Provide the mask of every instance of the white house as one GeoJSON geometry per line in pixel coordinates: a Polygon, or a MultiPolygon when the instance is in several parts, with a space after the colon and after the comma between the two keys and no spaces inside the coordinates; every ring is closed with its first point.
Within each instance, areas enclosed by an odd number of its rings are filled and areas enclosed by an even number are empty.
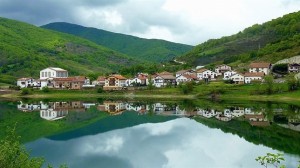
{"type": "Polygon", "coordinates": [[[249,67],[249,72],[252,73],[262,72],[266,75],[268,75],[269,74],[271,69],[271,65],[270,63],[262,62],[257,62],[255,63],[251,63],[249,67]]]}
{"type": "Polygon", "coordinates": [[[121,90],[122,88],[127,86],[126,82],[127,80],[126,78],[121,75],[115,74],[113,75],[111,75],[105,79],[105,84],[103,88],[105,90],[121,90]]]}
{"type": "Polygon", "coordinates": [[[215,69],[215,72],[218,76],[223,74],[228,71],[231,71],[231,67],[227,65],[223,64],[222,65],[218,65],[215,69]]]}
{"type": "Polygon", "coordinates": [[[229,80],[231,76],[237,73],[238,72],[233,71],[229,70],[231,71],[224,72],[223,80],[229,80]]]}
{"type": "Polygon", "coordinates": [[[176,82],[179,83],[183,83],[192,81],[196,81],[197,80],[197,76],[195,75],[188,75],[184,74],[182,75],[181,75],[177,77],[176,78],[176,82]]]}
{"type": "Polygon", "coordinates": [[[33,86],[33,83],[36,81],[32,78],[21,78],[17,80],[17,86],[19,86],[21,88],[25,88],[33,86]]]}
{"type": "Polygon", "coordinates": [[[68,77],[68,71],[60,68],[54,67],[49,67],[40,71],[40,79],[55,78],[64,78],[68,77]]]}
{"type": "Polygon", "coordinates": [[[251,81],[262,81],[264,76],[265,76],[264,72],[258,72],[256,73],[245,73],[244,75],[245,79],[245,83],[251,83],[251,81]]]}
{"type": "Polygon", "coordinates": [[[183,75],[195,75],[196,74],[194,70],[179,70],[181,71],[177,71],[176,74],[176,78],[183,75]]]}
{"type": "Polygon", "coordinates": [[[200,81],[201,80],[205,78],[211,79],[215,79],[216,75],[216,73],[210,70],[204,69],[201,69],[197,70],[197,77],[200,81]]]}
{"type": "Polygon", "coordinates": [[[56,111],[52,109],[43,109],[45,110],[40,110],[40,117],[46,120],[53,121],[61,119],[68,115],[68,111],[56,111]]]}
{"type": "Polygon", "coordinates": [[[176,85],[176,77],[172,75],[174,74],[167,72],[161,72],[163,73],[159,73],[153,76],[153,83],[155,87],[160,87],[167,86],[168,84],[172,85],[176,85]]]}
{"type": "Polygon", "coordinates": [[[300,71],[300,64],[296,63],[291,63],[293,64],[288,64],[288,72],[291,73],[299,73],[300,71]]]}
{"type": "Polygon", "coordinates": [[[241,74],[237,73],[233,75],[229,78],[236,84],[243,84],[244,82],[244,76],[241,74]]]}

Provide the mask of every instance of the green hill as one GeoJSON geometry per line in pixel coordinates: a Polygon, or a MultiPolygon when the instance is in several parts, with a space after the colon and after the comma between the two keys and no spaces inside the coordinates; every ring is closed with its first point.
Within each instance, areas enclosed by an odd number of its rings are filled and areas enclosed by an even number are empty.
{"type": "Polygon", "coordinates": [[[265,23],[260,25],[256,24],[234,35],[220,38],[221,39],[215,39],[209,40],[195,47],[193,50],[186,54],[177,58],[177,60],[183,61],[191,65],[203,65],[216,62],[221,63],[234,63],[238,64],[243,63],[247,63],[254,60],[269,61],[273,63],[279,60],[300,54],[300,11],[298,12],[292,13],[265,23]]]}
{"type": "Polygon", "coordinates": [[[123,67],[138,62],[133,59],[125,55],[104,47],[82,38],[41,28],[25,23],[13,20],[2,18],[0,18],[0,83],[2,82],[7,83],[18,77],[26,77],[30,76],[34,77],[38,77],[40,70],[49,66],[57,66],[69,70],[70,75],[76,75],[94,73],[96,72],[101,73],[109,72],[118,70],[123,67]]]}
{"type": "Polygon", "coordinates": [[[93,28],[89,28],[78,25],[67,23],[59,22],[57,23],[52,23],[42,26],[44,28],[58,31],[75,35],[80,37],[85,38],[96,43],[107,47],[133,57],[144,61],[157,62],[161,62],[168,61],[172,60],[175,56],[181,55],[189,51],[194,47],[182,44],[174,43],[162,40],[152,39],[145,39],[123,34],[115,33],[99,29],[93,28]]]}

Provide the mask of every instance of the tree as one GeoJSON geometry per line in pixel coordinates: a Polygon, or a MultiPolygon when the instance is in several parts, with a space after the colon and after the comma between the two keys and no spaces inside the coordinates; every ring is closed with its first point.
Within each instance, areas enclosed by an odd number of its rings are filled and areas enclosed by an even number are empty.
{"type": "Polygon", "coordinates": [[[31,158],[29,154],[25,149],[19,142],[20,138],[20,137],[16,135],[15,130],[16,129],[9,129],[7,136],[2,140],[0,142],[0,167],[5,168],[14,168],[18,167],[27,168],[41,168],[44,162],[44,159],[40,158],[31,158]]]}
{"type": "Polygon", "coordinates": [[[272,75],[266,75],[268,76],[264,76],[266,77],[264,78],[266,86],[267,86],[266,89],[267,94],[272,94],[273,92],[274,83],[274,79],[272,75]]]}
{"type": "Polygon", "coordinates": [[[288,89],[289,91],[293,91],[298,89],[300,85],[299,80],[295,78],[294,74],[290,74],[287,78],[286,83],[287,81],[288,89]]]}
{"type": "Polygon", "coordinates": [[[149,74],[148,81],[148,85],[147,86],[148,90],[153,90],[154,88],[154,83],[151,76],[149,74]]]}

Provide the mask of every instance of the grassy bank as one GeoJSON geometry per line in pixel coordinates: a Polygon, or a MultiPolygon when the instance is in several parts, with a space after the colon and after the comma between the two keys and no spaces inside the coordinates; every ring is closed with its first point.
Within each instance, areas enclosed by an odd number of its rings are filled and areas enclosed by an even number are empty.
{"type": "Polygon", "coordinates": [[[184,93],[179,86],[175,87],[167,88],[156,88],[152,90],[135,90],[113,91],[104,91],[100,93],[97,92],[97,89],[85,90],[51,90],[48,92],[44,92],[40,90],[33,90],[28,94],[22,96],[21,91],[12,91],[8,93],[2,94],[1,93],[0,97],[4,98],[17,99],[22,98],[45,99],[53,99],[57,98],[62,99],[87,99],[91,98],[118,99],[147,99],[164,100],[169,99],[173,100],[180,99],[202,99],[225,100],[243,100],[266,101],[289,102],[300,103],[300,90],[296,91],[290,92],[285,84],[274,84],[273,88],[273,93],[269,94],[263,92],[266,90],[266,86],[261,84],[238,85],[230,84],[226,84],[222,82],[212,82],[207,85],[205,84],[196,84],[188,93],[184,93]]]}

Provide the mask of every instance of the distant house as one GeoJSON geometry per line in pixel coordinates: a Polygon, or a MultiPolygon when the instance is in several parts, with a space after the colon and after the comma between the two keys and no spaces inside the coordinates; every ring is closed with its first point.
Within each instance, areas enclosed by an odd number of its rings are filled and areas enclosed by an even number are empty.
{"type": "Polygon", "coordinates": [[[233,75],[229,78],[236,84],[244,84],[244,76],[241,74],[237,73],[233,75]]]}
{"type": "Polygon", "coordinates": [[[109,77],[105,78],[105,84],[103,88],[105,90],[120,90],[124,88],[125,86],[126,88],[126,82],[127,78],[123,77],[124,76],[117,74],[113,74],[115,75],[110,75],[109,77]]]}
{"type": "Polygon", "coordinates": [[[245,83],[251,83],[251,81],[262,81],[264,76],[266,75],[262,72],[258,72],[256,73],[245,73],[244,75],[245,79],[245,83]]]}
{"type": "Polygon", "coordinates": [[[159,87],[163,87],[169,85],[176,85],[176,77],[172,75],[174,74],[167,72],[161,72],[163,73],[158,73],[154,75],[153,76],[153,80],[152,78],[154,86],[159,87]]]}
{"type": "Polygon", "coordinates": [[[288,72],[291,73],[299,73],[300,71],[300,64],[296,63],[291,63],[293,64],[288,64],[288,72]]]}
{"type": "Polygon", "coordinates": [[[183,75],[196,75],[196,72],[193,70],[181,70],[177,72],[176,73],[176,78],[183,75]]]}
{"type": "Polygon", "coordinates": [[[271,68],[271,64],[266,62],[258,62],[254,63],[251,63],[249,67],[249,72],[252,73],[262,72],[266,75],[268,75],[270,72],[271,68]]]}
{"type": "Polygon", "coordinates": [[[126,104],[120,101],[106,101],[102,104],[104,105],[99,105],[98,108],[99,110],[108,112],[109,114],[114,115],[120,114],[125,111],[126,111],[126,104]]]}
{"type": "Polygon", "coordinates": [[[179,83],[184,83],[193,81],[197,81],[198,79],[196,75],[192,75],[185,74],[181,75],[177,77],[176,78],[176,82],[179,83]]]}
{"type": "Polygon", "coordinates": [[[83,88],[83,85],[88,84],[89,84],[89,79],[83,76],[77,76],[73,77],[59,78],[54,78],[53,81],[53,87],[57,89],[67,89],[78,90],[83,88]]]}
{"type": "Polygon", "coordinates": [[[197,77],[199,80],[206,79],[204,78],[209,79],[215,79],[216,75],[216,73],[210,70],[206,69],[200,69],[196,71],[197,75],[197,77]]]}
{"type": "Polygon", "coordinates": [[[40,87],[41,84],[39,80],[36,80],[32,78],[19,78],[17,81],[17,86],[21,87],[19,88],[35,87],[40,87]]]}
{"type": "Polygon", "coordinates": [[[103,76],[100,76],[97,78],[98,79],[92,82],[93,85],[104,86],[105,84],[105,78],[107,77],[103,76]]]}
{"type": "Polygon", "coordinates": [[[56,78],[64,78],[68,77],[68,71],[60,68],[54,67],[49,67],[40,71],[40,79],[56,78]]]}
{"type": "Polygon", "coordinates": [[[132,79],[128,79],[127,81],[127,85],[129,86],[133,85],[144,86],[148,85],[148,74],[139,73],[136,77],[132,79]]]}
{"type": "Polygon", "coordinates": [[[223,64],[221,65],[216,66],[215,71],[215,72],[217,76],[222,75],[226,72],[229,71],[231,71],[231,67],[227,65],[223,64]]]}
{"type": "Polygon", "coordinates": [[[229,80],[231,76],[237,73],[237,72],[231,70],[229,71],[224,72],[223,76],[223,80],[229,80]]]}

